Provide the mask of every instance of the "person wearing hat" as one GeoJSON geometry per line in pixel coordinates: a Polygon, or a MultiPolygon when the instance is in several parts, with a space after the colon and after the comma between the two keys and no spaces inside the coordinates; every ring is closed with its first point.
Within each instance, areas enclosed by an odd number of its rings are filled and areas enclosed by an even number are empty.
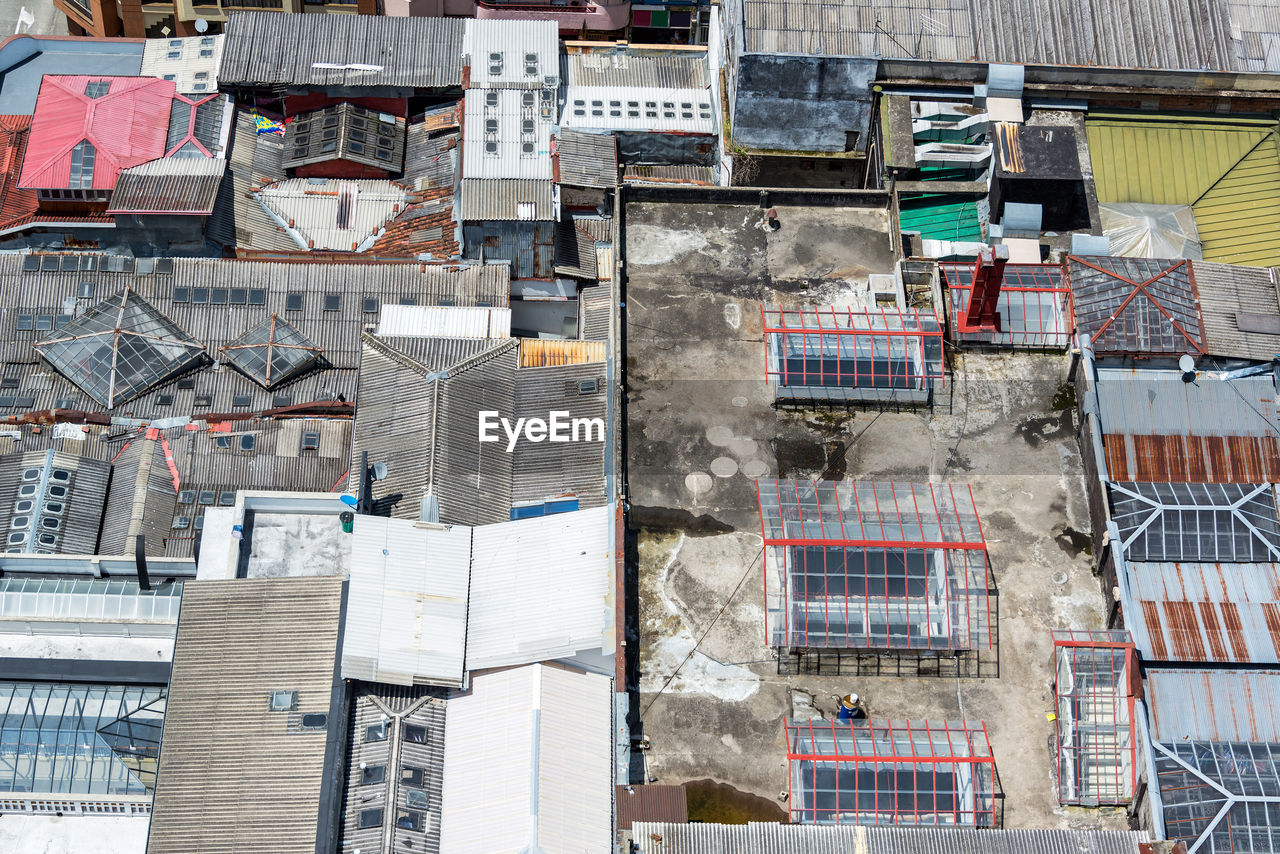
{"type": "Polygon", "coordinates": [[[866,720],[869,715],[864,701],[854,692],[841,698],[838,714],[839,720],[845,721],[866,720]]]}

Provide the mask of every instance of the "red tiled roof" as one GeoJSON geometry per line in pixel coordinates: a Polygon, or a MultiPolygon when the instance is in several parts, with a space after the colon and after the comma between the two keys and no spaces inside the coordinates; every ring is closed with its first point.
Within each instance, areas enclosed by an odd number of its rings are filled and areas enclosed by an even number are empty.
{"type": "Polygon", "coordinates": [[[102,77],[46,75],[42,80],[32,121],[30,137],[18,186],[25,188],[65,188],[69,186],[72,151],[82,140],[88,140],[96,150],[92,184],[93,189],[113,189],[120,170],[163,157],[175,84],[171,81],[140,77],[102,77]],[[108,83],[107,93],[95,99],[85,95],[86,85],[92,82],[108,83]]]}

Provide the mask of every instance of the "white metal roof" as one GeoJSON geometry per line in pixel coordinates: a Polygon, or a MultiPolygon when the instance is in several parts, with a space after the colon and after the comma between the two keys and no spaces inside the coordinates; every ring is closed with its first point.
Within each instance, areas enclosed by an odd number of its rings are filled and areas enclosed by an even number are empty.
{"type": "Polygon", "coordinates": [[[140,75],[172,80],[178,93],[193,95],[217,93],[217,71],[223,45],[223,35],[206,35],[186,38],[148,39],[144,47],[140,75]]]}
{"type": "Polygon", "coordinates": [[[402,685],[425,684],[460,685],[463,678],[471,536],[470,528],[429,526],[409,521],[361,515],[356,518],[352,536],[348,602],[343,636],[342,677],[402,685]]]}
{"type": "Polygon", "coordinates": [[[510,338],[511,310],[507,308],[431,306],[382,305],[377,335],[386,336],[435,337],[457,338],[510,338]]]}
{"type": "Polygon", "coordinates": [[[565,105],[561,125],[565,128],[627,131],[715,133],[714,105],[710,89],[571,85],[567,87],[565,105]]]}
{"type": "Polygon", "coordinates": [[[556,21],[466,19],[463,41],[464,65],[470,65],[469,86],[473,88],[549,88],[554,91],[558,87],[560,70],[558,28],[556,21]]]}
{"type": "Polygon", "coordinates": [[[550,151],[551,128],[555,122],[555,99],[544,100],[542,91],[524,91],[513,89],[471,89],[465,93],[463,172],[463,178],[526,178],[549,179],[553,178],[550,151]]]}
{"type": "Polygon", "coordinates": [[[471,597],[467,641],[467,668],[474,670],[570,657],[580,652],[614,653],[614,557],[609,540],[615,510],[605,506],[480,527],[474,531],[471,597]]]}
{"type": "Polygon", "coordinates": [[[450,698],[447,707],[440,850],[456,854],[486,854],[607,852],[612,849],[612,686],[610,678],[542,664],[476,675],[468,693],[450,698]]]}
{"type": "Polygon", "coordinates": [[[81,854],[146,854],[149,819],[146,815],[110,815],[76,814],[63,816],[8,813],[0,821],[0,851],[21,852],[40,854],[75,851],[81,854]]]}
{"type": "Polygon", "coordinates": [[[336,180],[294,178],[280,181],[257,190],[254,194],[267,212],[284,224],[286,232],[304,249],[351,251],[362,249],[407,205],[407,193],[401,185],[387,180],[336,180]]]}

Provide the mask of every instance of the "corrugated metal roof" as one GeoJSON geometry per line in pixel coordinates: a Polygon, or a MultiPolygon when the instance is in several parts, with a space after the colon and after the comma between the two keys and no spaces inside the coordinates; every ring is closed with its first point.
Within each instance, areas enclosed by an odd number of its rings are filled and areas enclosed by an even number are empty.
{"type": "Polygon", "coordinates": [[[468,178],[461,181],[461,193],[459,205],[459,217],[465,221],[527,221],[546,222],[554,219],[554,183],[550,180],[514,179],[480,179],[468,178]]]}
{"type": "Polygon", "coordinates": [[[596,134],[565,130],[555,139],[554,150],[558,165],[559,182],[573,186],[601,188],[615,187],[618,183],[617,140],[610,134],[596,134]]]}
{"type": "Polygon", "coordinates": [[[42,79],[19,183],[19,187],[42,188],[71,188],[73,152],[86,139],[93,147],[95,154],[92,164],[85,162],[85,170],[90,172],[92,189],[113,189],[119,171],[164,156],[174,86],[172,82],[142,77],[131,78],[46,75],[42,79]],[[96,98],[88,97],[85,89],[92,83],[105,83],[110,87],[106,93],[96,98]]]}
{"type": "Polygon", "coordinates": [[[832,825],[827,826],[752,822],[738,825],[703,823],[688,824],[637,822],[632,825],[633,839],[643,854],[855,854],[1032,854],[1139,854],[1139,844],[1150,839],[1147,832],[1079,830],[974,829],[832,825]]]}
{"type": "Polygon", "coordinates": [[[692,165],[657,165],[649,166],[628,164],[623,171],[623,180],[627,183],[682,183],[706,185],[716,185],[715,167],[692,165]]]}
{"type": "Polygon", "coordinates": [[[460,525],[448,528],[419,526],[405,520],[359,515],[352,534],[348,602],[343,632],[342,675],[346,678],[403,685],[426,684],[460,687],[463,679],[471,544],[471,530],[460,525]]]}
{"type": "Polygon", "coordinates": [[[579,227],[577,219],[568,219],[557,222],[556,237],[556,274],[591,280],[597,279],[598,263],[596,238],[585,228],[579,227]]]}
{"type": "Polygon", "coordinates": [[[488,854],[529,850],[609,852],[612,848],[613,824],[613,692],[610,678],[542,664],[476,675],[468,693],[452,696],[447,703],[444,790],[440,810],[442,851],[452,854],[488,854]]]}
{"type": "Polygon", "coordinates": [[[900,208],[900,227],[903,232],[917,232],[925,239],[933,239],[955,241],[980,241],[984,239],[983,224],[979,217],[979,199],[961,196],[939,194],[923,196],[903,196],[900,208]]]}
{"type": "Polygon", "coordinates": [[[1121,435],[1108,433],[1102,436],[1107,467],[1106,478],[1115,481],[1187,483],[1245,483],[1280,482],[1280,443],[1275,436],[1191,436],[1121,435]]]}
{"type": "Polygon", "coordinates": [[[217,70],[222,51],[223,35],[204,35],[185,38],[171,38],[147,39],[143,51],[140,75],[172,80],[178,92],[188,94],[209,94],[217,91],[217,70]]]}
{"type": "Polygon", "coordinates": [[[1235,29],[1257,36],[1268,24],[1253,22],[1256,14],[1275,20],[1262,3],[1178,1],[1155,9],[1138,10],[1122,0],[1073,0],[1064,4],[1038,0],[1029,4],[1003,0],[841,0],[833,3],[820,0],[743,0],[738,14],[744,18],[744,48],[749,52],[872,57],[1131,68],[1238,70],[1274,65],[1275,59],[1242,60],[1232,36],[1235,29]],[[993,21],[1002,22],[998,27],[981,25],[993,21]]]}
{"type": "Polygon", "coordinates": [[[1126,621],[1146,662],[1197,662],[1280,663],[1280,565],[1271,563],[1246,564],[1130,563],[1125,579],[1126,621]]]}
{"type": "Polygon", "coordinates": [[[1280,263],[1280,141],[1273,121],[1241,119],[1207,119],[1199,121],[1144,115],[1141,121],[1113,117],[1091,118],[1086,125],[1099,202],[1137,202],[1192,206],[1205,260],[1239,264],[1265,266],[1280,263]]]}
{"type": "Polygon", "coordinates": [[[1195,383],[1183,382],[1179,371],[1099,369],[1097,382],[1100,427],[1103,433],[1161,435],[1236,436],[1280,436],[1280,417],[1277,413],[1275,386],[1270,376],[1247,377],[1226,381],[1203,377],[1195,383]]]}
{"type": "Polygon", "coordinates": [[[1280,335],[1249,331],[1242,331],[1238,320],[1241,314],[1261,316],[1280,319],[1280,290],[1271,270],[1201,261],[1191,263],[1199,294],[1207,350],[1214,355],[1267,361],[1280,352],[1280,335]]]}
{"type": "Polygon", "coordinates": [[[554,20],[503,20],[470,18],[466,20],[462,44],[464,63],[469,66],[468,87],[475,88],[558,89],[560,74],[558,26],[554,20]]]}
{"type": "Polygon", "coordinates": [[[123,170],[118,176],[107,213],[114,214],[186,214],[209,215],[213,212],[217,195],[226,170],[226,161],[217,158],[167,157],[123,170]]]}
{"type": "Polygon", "coordinates": [[[470,90],[466,92],[464,101],[463,178],[552,179],[550,136],[555,120],[553,101],[549,111],[544,111],[539,93],[509,89],[470,90]]]}
{"type": "Polygon", "coordinates": [[[4,551],[28,553],[97,554],[107,488],[112,476],[112,466],[105,461],[54,450],[29,450],[0,456],[0,529],[6,537],[4,551]],[[46,500],[66,509],[60,518],[44,510],[46,500]],[[49,492],[51,485],[66,489],[61,499],[49,492]],[[66,478],[59,481],[52,480],[54,470],[65,472],[66,478]],[[52,528],[43,527],[42,520],[57,525],[52,528]]]}
{"type": "Polygon", "coordinates": [[[471,597],[467,641],[467,668],[483,669],[570,657],[580,652],[608,656],[614,653],[614,557],[610,545],[613,507],[605,506],[480,527],[474,533],[471,597]]]}
{"type": "Polygon", "coordinates": [[[520,339],[520,368],[547,367],[593,363],[601,363],[605,362],[606,348],[603,342],[545,339],[520,339]]]}
{"type": "Polygon", "coordinates": [[[350,88],[436,89],[461,86],[463,20],[448,18],[396,17],[233,11],[224,26],[225,39],[218,74],[221,86],[345,87],[350,88]]]}
{"type": "Polygon", "coordinates": [[[683,133],[712,134],[717,130],[710,88],[662,88],[627,86],[584,86],[571,84],[566,91],[565,107],[561,122],[562,127],[614,131],[673,132],[683,133]]]}
{"type": "Polygon", "coordinates": [[[510,338],[510,308],[436,306],[384,305],[381,309],[377,334],[381,336],[421,336],[455,338],[510,338]]]}
{"type": "Polygon", "coordinates": [[[653,785],[617,786],[615,797],[617,808],[617,829],[630,830],[634,822],[670,822],[680,824],[688,822],[686,789],[681,785],[653,785]]]}
{"type": "Polygon", "coordinates": [[[313,854],[317,847],[321,795],[325,779],[326,728],[300,730],[302,714],[331,715],[343,580],[339,578],[297,578],[202,581],[185,583],[165,717],[165,742],[160,758],[148,845],[150,852],[232,852],[256,850],[313,854]],[[293,710],[272,712],[269,705],[273,691],[297,691],[293,710]]]}
{"type": "Polygon", "coordinates": [[[551,411],[560,411],[572,423],[573,419],[596,419],[599,426],[589,430],[577,441],[563,443],[523,441],[517,444],[514,454],[511,499],[513,504],[528,502],[538,504],[566,495],[576,496],[580,507],[598,507],[607,501],[605,473],[608,445],[603,434],[610,404],[603,360],[584,363],[542,367],[525,367],[516,372],[516,417],[547,419],[551,411]]]}
{"type": "Polygon", "coordinates": [[[322,180],[295,178],[277,182],[255,191],[254,195],[266,210],[286,226],[286,231],[302,249],[356,251],[381,232],[392,219],[407,206],[408,194],[397,182],[378,180],[322,180]]]}
{"type": "Polygon", "coordinates": [[[655,90],[664,89],[702,89],[711,85],[707,54],[703,51],[687,51],[665,52],[654,50],[631,50],[625,49],[582,50],[564,55],[565,81],[570,87],[639,88],[655,90]]]}
{"type": "MultiPolygon", "coordinates": [[[[298,114],[285,126],[283,166],[288,169],[340,160],[369,167],[356,175],[349,171],[345,177],[386,177],[400,172],[404,161],[406,123],[404,118],[344,101],[298,114]]],[[[344,164],[344,169],[355,169],[344,164]]]]}
{"type": "Polygon", "coordinates": [[[1187,669],[1148,669],[1146,691],[1152,722],[1152,740],[1164,743],[1192,741],[1280,743],[1280,671],[1205,670],[1187,669]]]}
{"type": "Polygon", "coordinates": [[[1203,333],[1196,290],[1189,261],[1070,256],[1067,267],[1078,330],[1089,336],[1094,349],[1098,354],[1174,355],[1203,353],[1203,333]]]}

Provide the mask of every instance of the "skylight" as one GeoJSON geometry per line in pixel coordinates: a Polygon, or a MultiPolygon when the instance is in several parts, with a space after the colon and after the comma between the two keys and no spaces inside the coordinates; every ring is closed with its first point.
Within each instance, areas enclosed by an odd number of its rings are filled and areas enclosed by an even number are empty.
{"type": "Polygon", "coordinates": [[[86,86],[84,94],[91,99],[96,99],[102,97],[109,93],[110,83],[107,81],[90,81],[86,86]]]}
{"type": "Polygon", "coordinates": [[[60,373],[109,410],[199,363],[204,354],[204,347],[133,291],[127,287],[122,293],[100,303],[59,329],[54,336],[35,343],[35,348],[60,373]]]}
{"type": "Polygon", "coordinates": [[[258,324],[221,349],[222,355],[231,365],[262,386],[269,389],[301,374],[319,358],[322,351],[292,325],[273,314],[270,319],[258,324]]]}
{"type": "Polygon", "coordinates": [[[86,138],[76,145],[72,152],[72,159],[70,168],[69,189],[91,189],[93,184],[93,173],[96,156],[96,151],[93,145],[86,138]]]}

